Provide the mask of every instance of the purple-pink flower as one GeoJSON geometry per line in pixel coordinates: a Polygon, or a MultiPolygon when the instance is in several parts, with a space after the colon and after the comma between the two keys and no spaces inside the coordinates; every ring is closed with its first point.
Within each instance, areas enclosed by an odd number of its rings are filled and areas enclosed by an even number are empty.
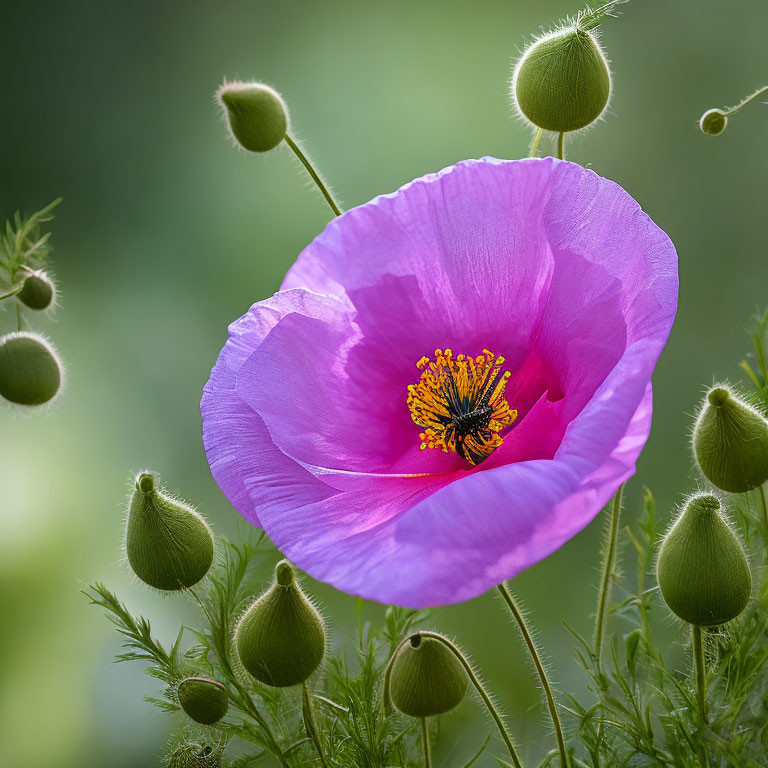
{"type": "Polygon", "coordinates": [[[233,326],[202,397],[203,439],[213,475],[228,499],[249,522],[262,526],[283,553],[312,576],[350,593],[381,602],[419,608],[470,599],[551,554],[590,522],[634,468],[652,425],[651,375],[675,316],[678,283],[676,253],[669,239],[621,187],[576,164],[550,159],[466,161],[413,182],[338,217],[302,252],[277,295],[255,304],[233,326]]]}

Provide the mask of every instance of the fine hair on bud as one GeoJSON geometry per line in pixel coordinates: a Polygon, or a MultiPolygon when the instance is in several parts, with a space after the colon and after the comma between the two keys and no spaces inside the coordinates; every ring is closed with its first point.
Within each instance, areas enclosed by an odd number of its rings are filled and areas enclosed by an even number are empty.
{"type": "Polygon", "coordinates": [[[196,743],[188,743],[178,746],[169,757],[167,764],[168,768],[221,768],[223,762],[224,742],[222,738],[217,745],[204,745],[196,743]]]}
{"type": "Polygon", "coordinates": [[[393,705],[404,714],[414,717],[431,717],[450,711],[462,701],[467,691],[468,679],[464,667],[451,649],[440,640],[417,632],[399,647],[391,663],[389,694],[393,705]]]}
{"type": "Polygon", "coordinates": [[[556,132],[570,132],[585,128],[600,117],[608,104],[611,88],[611,77],[608,63],[594,31],[578,19],[541,37],[528,46],[517,63],[511,80],[511,96],[513,104],[524,118],[538,128],[556,132]]]}
{"type": "Polygon", "coordinates": [[[38,406],[51,401],[63,385],[63,367],[55,350],[45,338],[39,334],[27,332],[15,332],[0,337],[0,396],[12,403],[23,406],[38,406]]]}
{"type": "Polygon", "coordinates": [[[231,133],[236,142],[245,149],[252,152],[265,152],[273,149],[281,143],[285,137],[288,129],[288,111],[283,99],[274,89],[262,83],[254,82],[225,82],[217,92],[216,97],[225,115],[231,133]]]}
{"type": "Polygon", "coordinates": [[[203,677],[190,677],[185,679],[179,684],[176,693],[180,705],[184,712],[194,721],[200,724],[209,725],[216,723],[224,717],[228,708],[228,695],[225,687],[218,681],[203,677]]]}
{"type": "Polygon", "coordinates": [[[724,112],[719,109],[710,109],[703,114],[699,121],[699,128],[704,134],[714,136],[723,133],[727,125],[728,119],[724,112]]]}
{"type": "Polygon", "coordinates": [[[320,664],[325,653],[326,639],[324,624],[321,615],[296,582],[294,569],[290,563],[284,560],[276,565],[274,583],[245,611],[237,626],[235,636],[238,658],[249,674],[264,684],[276,687],[288,687],[305,682],[320,664]]]}
{"type": "Polygon", "coordinates": [[[27,308],[38,311],[47,309],[53,303],[55,295],[55,287],[53,282],[46,272],[42,270],[28,272],[22,283],[22,287],[16,296],[27,308]]]}
{"type": "Polygon", "coordinates": [[[738,539],[720,511],[720,502],[717,497],[707,494],[697,494],[690,498],[662,542],[657,563],[657,579],[663,598],[671,611],[686,622],[700,626],[716,626],[732,620],[742,612],[748,603],[751,591],[751,576],[746,556],[738,539]]]}
{"type": "Polygon", "coordinates": [[[154,474],[143,472],[136,477],[134,490],[130,501],[126,531],[126,550],[129,563],[136,576],[149,586],[166,591],[176,591],[192,587],[205,577],[213,561],[214,545],[212,533],[203,517],[187,504],[171,497],[157,489],[154,474]]]}
{"type": "Polygon", "coordinates": [[[768,478],[768,422],[765,417],[726,386],[722,385],[711,388],[705,398],[695,423],[692,442],[696,460],[706,478],[719,489],[734,493],[743,493],[761,486],[768,478]]]}

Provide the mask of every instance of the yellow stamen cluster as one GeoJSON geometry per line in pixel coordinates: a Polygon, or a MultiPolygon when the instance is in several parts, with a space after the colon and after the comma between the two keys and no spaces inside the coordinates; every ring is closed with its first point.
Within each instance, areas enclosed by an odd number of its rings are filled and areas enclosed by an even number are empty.
{"type": "Polygon", "coordinates": [[[446,452],[455,452],[474,466],[486,459],[503,441],[500,432],[513,423],[518,412],[510,407],[504,396],[506,386],[511,374],[507,371],[498,376],[506,359],[487,350],[477,357],[460,354],[454,357],[451,349],[436,349],[433,360],[425,355],[416,365],[422,372],[418,383],[409,385],[407,402],[413,421],[425,429],[420,435],[422,449],[439,448],[446,452]]]}

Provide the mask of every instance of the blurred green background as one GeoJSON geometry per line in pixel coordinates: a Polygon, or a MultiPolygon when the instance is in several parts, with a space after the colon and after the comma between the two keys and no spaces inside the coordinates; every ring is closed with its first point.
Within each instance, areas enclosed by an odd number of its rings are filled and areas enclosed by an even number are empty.
{"type": "MultiPolygon", "coordinates": [[[[559,0],[342,2],[56,2],[7,3],[0,37],[2,88],[0,216],[34,211],[61,194],[64,198],[53,227],[62,304],[54,320],[42,322],[68,364],[68,389],[48,413],[25,416],[6,408],[0,410],[0,737],[3,765],[25,768],[157,766],[173,721],[141,700],[158,686],[134,665],[112,665],[118,636],[78,592],[86,582],[101,578],[135,609],[150,616],[160,637],[168,641],[191,608],[178,598],[163,598],[133,583],[120,558],[124,505],[132,472],[150,466],[206,514],[217,531],[238,536],[238,519],[210,478],[200,439],[199,396],[231,321],[274,290],[301,248],[325,226],[329,211],[287,149],[256,157],[233,150],[211,98],[222,78],[261,78],[278,87],[290,105],[295,131],[348,207],[469,156],[519,157],[527,152],[529,133],[512,117],[506,94],[511,61],[527,36],[579,6],[559,0]]],[[[694,482],[687,441],[691,415],[703,384],[737,374],[750,315],[768,300],[766,140],[767,108],[753,103],[716,139],[699,134],[695,120],[707,107],[731,105],[765,81],[768,4],[757,2],[637,0],[603,25],[603,40],[613,65],[615,89],[608,120],[569,143],[568,156],[620,182],[671,236],[680,254],[681,297],[677,324],[655,375],[656,425],[629,491],[628,519],[638,512],[642,483],[652,487],[664,516],[694,482]]],[[[585,676],[573,662],[563,618],[585,634],[590,631],[602,523],[598,521],[555,555],[517,578],[514,586],[529,607],[561,690],[581,692],[585,676]]],[[[437,612],[435,624],[457,636],[487,673],[529,760],[549,749],[548,727],[528,662],[498,603],[488,596],[437,612]]],[[[486,730],[476,706],[464,703],[437,748],[437,765],[457,765],[479,746],[486,730]]],[[[321,585],[310,585],[334,621],[334,644],[342,647],[351,637],[353,600],[321,585]]],[[[0,331],[12,329],[12,314],[0,312],[0,331]]]]}

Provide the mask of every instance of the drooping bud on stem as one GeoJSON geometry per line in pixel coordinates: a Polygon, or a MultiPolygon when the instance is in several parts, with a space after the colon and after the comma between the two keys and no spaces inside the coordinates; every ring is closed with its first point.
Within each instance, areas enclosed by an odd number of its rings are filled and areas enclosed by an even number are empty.
{"type": "Polygon", "coordinates": [[[724,112],[719,109],[710,109],[703,114],[700,119],[699,124],[700,129],[704,134],[713,136],[721,134],[726,128],[728,120],[724,112]]]}
{"type": "Polygon", "coordinates": [[[55,287],[49,276],[43,270],[31,272],[25,277],[17,297],[24,305],[33,310],[43,310],[49,307],[53,301],[55,293],[55,287]]]}
{"type": "Polygon", "coordinates": [[[718,386],[708,392],[696,422],[693,435],[693,446],[697,461],[704,475],[718,488],[733,493],[742,493],[758,487],[768,480],[768,421],[755,409],[746,403],[725,387],[718,386]]]}
{"type": "Polygon", "coordinates": [[[208,725],[218,722],[226,714],[228,707],[228,695],[225,687],[218,681],[202,677],[189,677],[180,683],[177,690],[177,696],[179,703],[186,714],[197,723],[208,725]]]}
{"type": "Polygon", "coordinates": [[[607,12],[580,15],[575,22],[563,26],[535,41],[527,48],[518,62],[512,78],[511,93],[513,102],[521,114],[535,126],[541,129],[562,133],[582,129],[598,119],[606,107],[610,96],[611,80],[607,61],[593,30],[607,12]]]}
{"type": "Polygon", "coordinates": [[[435,638],[427,637],[417,632],[399,647],[391,664],[389,683],[389,695],[394,706],[404,714],[414,717],[429,717],[445,713],[456,707],[464,698],[468,685],[467,673],[461,663],[447,645],[435,638]]]}
{"type": "Polygon", "coordinates": [[[664,600],[672,612],[684,621],[699,626],[716,626],[732,620],[743,611],[749,600],[751,589],[751,575],[745,554],[739,541],[720,512],[720,501],[712,495],[700,494],[689,499],[680,515],[664,539],[659,554],[657,568],[658,583],[664,600]]]}
{"type": "Polygon", "coordinates": [[[16,332],[0,337],[0,396],[13,403],[25,406],[37,406],[50,401],[60,389],[63,376],[62,365],[56,353],[49,343],[41,335],[25,332],[16,332]]]}
{"type": "Polygon", "coordinates": [[[324,655],[326,642],[324,624],[321,616],[296,582],[294,570],[290,563],[284,560],[276,565],[274,584],[253,603],[240,620],[235,632],[237,651],[240,661],[250,675],[265,684],[276,687],[289,687],[306,681],[319,665],[324,655]]]}
{"type": "Polygon", "coordinates": [[[154,475],[146,472],[138,475],[130,504],[126,533],[126,551],[131,568],[142,581],[155,588],[167,591],[181,590],[194,586],[206,575],[213,561],[214,549],[213,536],[204,518],[188,505],[170,497],[156,488],[154,475]]]}
{"type": "Polygon", "coordinates": [[[281,97],[275,90],[264,84],[255,82],[245,83],[234,82],[229,84],[225,82],[217,92],[217,98],[225,113],[230,130],[236,141],[245,149],[252,152],[264,152],[275,149],[285,137],[288,127],[288,115],[287,108],[281,97]]]}

